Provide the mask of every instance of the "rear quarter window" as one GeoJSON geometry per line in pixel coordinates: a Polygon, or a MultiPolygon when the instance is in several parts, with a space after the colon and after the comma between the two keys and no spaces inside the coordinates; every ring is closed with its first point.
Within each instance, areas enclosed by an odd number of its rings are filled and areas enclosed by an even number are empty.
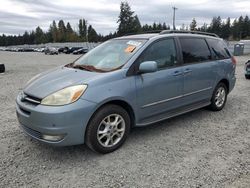
{"type": "Polygon", "coordinates": [[[213,59],[219,60],[222,59],[226,59],[231,58],[231,55],[227,47],[226,48],[226,44],[222,41],[217,39],[206,39],[211,50],[213,59]]]}
{"type": "Polygon", "coordinates": [[[192,63],[197,63],[206,61],[211,60],[211,54],[205,39],[201,38],[179,38],[182,50],[183,60],[185,64],[192,63]]]}

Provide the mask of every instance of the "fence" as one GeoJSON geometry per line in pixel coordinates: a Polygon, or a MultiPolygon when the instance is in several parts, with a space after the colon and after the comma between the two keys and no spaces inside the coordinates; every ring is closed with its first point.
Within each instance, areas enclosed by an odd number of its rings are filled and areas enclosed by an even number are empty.
{"type": "Polygon", "coordinates": [[[59,48],[64,47],[80,47],[90,50],[94,48],[100,44],[100,43],[81,42],[68,42],[66,43],[51,43],[30,45],[27,44],[23,45],[8,46],[7,48],[36,48],[53,47],[59,48]]]}

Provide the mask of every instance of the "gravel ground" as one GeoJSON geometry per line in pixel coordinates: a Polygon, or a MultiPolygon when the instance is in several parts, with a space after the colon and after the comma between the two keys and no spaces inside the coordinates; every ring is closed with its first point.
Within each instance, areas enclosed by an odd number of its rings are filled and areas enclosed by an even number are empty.
{"type": "Polygon", "coordinates": [[[238,58],[237,71],[237,83],[235,88],[228,98],[227,104],[221,112],[212,112],[205,109],[201,109],[160,123],[142,128],[133,129],[128,139],[122,148],[110,154],[102,155],[94,153],[84,146],[77,146],[56,148],[42,144],[26,136],[19,128],[15,112],[15,97],[29,79],[37,74],[53,67],[71,62],[79,56],[69,55],[48,56],[36,53],[16,53],[0,52],[0,63],[5,63],[7,71],[5,74],[0,74],[0,176],[0,187],[129,187],[250,187],[250,114],[250,82],[244,78],[244,63],[250,56],[245,56],[238,58]]]}

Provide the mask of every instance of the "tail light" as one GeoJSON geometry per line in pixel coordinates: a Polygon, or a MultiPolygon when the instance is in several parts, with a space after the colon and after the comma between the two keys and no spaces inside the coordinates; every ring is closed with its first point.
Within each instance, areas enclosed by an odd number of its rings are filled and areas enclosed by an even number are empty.
{"type": "Polygon", "coordinates": [[[235,66],[237,62],[235,57],[233,55],[232,57],[231,60],[232,58],[232,62],[235,66]]]}

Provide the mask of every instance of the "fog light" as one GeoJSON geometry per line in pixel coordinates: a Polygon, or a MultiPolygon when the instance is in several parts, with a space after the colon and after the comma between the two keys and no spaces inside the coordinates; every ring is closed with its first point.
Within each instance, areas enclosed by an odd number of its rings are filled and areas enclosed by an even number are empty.
{"type": "Polygon", "coordinates": [[[63,139],[65,135],[47,135],[43,134],[42,137],[42,139],[49,141],[59,141],[63,139]]]}

